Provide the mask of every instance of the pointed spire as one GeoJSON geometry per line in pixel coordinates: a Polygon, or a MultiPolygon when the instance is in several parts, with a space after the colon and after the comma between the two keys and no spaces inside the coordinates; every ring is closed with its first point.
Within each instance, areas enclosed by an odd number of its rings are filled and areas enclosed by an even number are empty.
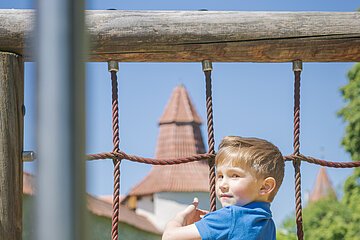
{"type": "Polygon", "coordinates": [[[310,195],[309,198],[309,202],[315,202],[321,199],[328,198],[335,198],[336,200],[336,193],[330,181],[325,168],[321,167],[317,176],[317,177],[313,190],[310,195]]]}
{"type": "Polygon", "coordinates": [[[184,85],[179,85],[174,89],[172,94],[159,121],[159,124],[171,123],[175,122],[180,123],[189,123],[193,122],[194,123],[201,124],[201,118],[197,113],[191,101],[187,91],[184,85]]]}
{"type": "MultiPolygon", "coordinates": [[[[159,129],[159,134],[156,149],[156,158],[170,158],[185,157],[200,153],[205,153],[205,149],[200,127],[201,123],[201,119],[197,113],[184,86],[180,85],[175,88],[160,120],[159,129]]],[[[184,164],[164,166],[153,166],[149,174],[137,185],[131,190],[127,198],[133,195],[145,195],[160,192],[209,192],[208,179],[208,165],[206,161],[199,161],[184,164]]]]}
{"type": "Polygon", "coordinates": [[[205,149],[200,129],[201,119],[191,101],[188,93],[184,85],[180,85],[175,88],[161,117],[159,123],[159,133],[156,151],[156,158],[170,158],[183,157],[205,152],[205,149]]]}

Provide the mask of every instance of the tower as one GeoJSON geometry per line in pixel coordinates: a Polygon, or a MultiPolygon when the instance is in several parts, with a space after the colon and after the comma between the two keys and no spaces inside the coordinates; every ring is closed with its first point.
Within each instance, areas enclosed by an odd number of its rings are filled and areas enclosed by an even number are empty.
{"type": "Polygon", "coordinates": [[[313,189],[309,196],[309,202],[315,202],[321,199],[328,198],[335,198],[336,200],[336,193],[330,181],[325,168],[321,167],[317,176],[317,178],[313,189]]]}
{"type": "MultiPolygon", "coordinates": [[[[146,216],[149,219],[162,231],[165,225],[175,214],[186,206],[190,204],[195,196],[200,199],[200,208],[209,209],[209,184],[208,177],[209,171],[207,161],[194,162],[176,165],[158,166],[153,166],[150,172],[141,182],[131,189],[129,193],[122,202],[139,214],[146,216]]],[[[156,158],[172,158],[185,157],[201,153],[205,153],[205,149],[201,133],[201,119],[191,101],[188,93],[184,86],[180,85],[175,88],[159,121],[159,132],[156,149],[156,158]]]]}

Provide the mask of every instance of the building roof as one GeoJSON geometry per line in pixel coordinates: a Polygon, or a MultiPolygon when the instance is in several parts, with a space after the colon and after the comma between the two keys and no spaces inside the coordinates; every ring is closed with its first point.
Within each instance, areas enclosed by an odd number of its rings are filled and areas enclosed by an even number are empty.
{"type": "Polygon", "coordinates": [[[24,172],[23,175],[23,194],[30,195],[34,195],[36,191],[35,188],[35,183],[34,176],[32,174],[24,172]]]}
{"type": "MultiPolygon", "coordinates": [[[[146,218],[140,215],[136,214],[136,212],[129,209],[125,205],[120,205],[119,216],[119,222],[125,223],[135,227],[144,231],[145,231],[157,234],[161,234],[161,232],[146,218]]],[[[112,219],[112,197],[107,196],[97,197],[87,194],[86,198],[87,206],[88,210],[95,215],[104,217],[112,219]]],[[[35,183],[34,176],[28,173],[24,172],[23,177],[23,193],[26,195],[34,195],[36,191],[35,190],[35,183]]]]}
{"type": "Polygon", "coordinates": [[[327,198],[329,197],[336,198],[336,193],[330,181],[325,168],[321,167],[317,176],[317,178],[313,189],[309,196],[309,202],[315,202],[321,199],[327,198]]]}
{"type": "MultiPolygon", "coordinates": [[[[169,101],[159,122],[159,133],[156,150],[156,158],[172,158],[185,157],[205,152],[205,149],[200,129],[201,119],[197,113],[184,86],[180,85],[174,89],[169,101]]],[[[209,175],[208,165],[206,161],[200,161],[183,164],[163,166],[153,166],[149,174],[138,184],[131,190],[128,196],[134,196],[147,195],[159,192],[209,192],[208,173],[209,175]]]]}
{"type": "MultiPolygon", "coordinates": [[[[161,232],[146,218],[135,213],[137,212],[128,209],[125,205],[120,205],[119,214],[119,222],[127,223],[128,224],[139,229],[152,233],[161,234],[161,232]]],[[[93,214],[109,218],[112,218],[112,204],[99,198],[87,194],[87,207],[93,214]]]]}
{"type": "MultiPolygon", "coordinates": [[[[97,198],[101,200],[109,203],[112,204],[113,200],[113,195],[100,195],[102,196],[97,196],[97,198]]],[[[120,195],[119,199],[121,200],[119,201],[122,201],[124,197],[123,195],[120,195]]]]}
{"type": "Polygon", "coordinates": [[[200,117],[197,113],[190,99],[186,89],[183,85],[179,85],[174,89],[171,97],[167,104],[163,113],[159,121],[160,124],[167,123],[171,123],[175,122],[180,123],[184,122],[185,123],[189,123],[193,122],[199,124],[202,122],[200,117]]]}

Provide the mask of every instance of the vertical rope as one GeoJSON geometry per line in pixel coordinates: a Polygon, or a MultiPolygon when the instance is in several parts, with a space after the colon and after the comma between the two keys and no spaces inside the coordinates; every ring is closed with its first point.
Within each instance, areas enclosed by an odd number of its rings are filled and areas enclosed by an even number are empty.
{"type": "MultiPolygon", "coordinates": [[[[294,155],[300,155],[300,76],[302,68],[302,61],[293,61],[293,69],[295,77],[294,82],[294,141],[293,145],[294,151],[294,155]]],[[[301,192],[301,175],[300,168],[301,160],[293,160],[293,164],[295,172],[295,195],[296,211],[296,215],[297,235],[299,240],[303,240],[303,235],[302,215],[301,192]]]]}
{"type": "MultiPolygon", "coordinates": [[[[113,152],[119,152],[119,146],[120,142],[119,133],[119,120],[118,115],[119,117],[118,104],[118,84],[117,79],[118,63],[110,60],[109,65],[109,70],[111,74],[112,90],[112,119],[113,141],[113,152]]],[[[119,205],[120,183],[120,167],[121,159],[113,159],[114,170],[113,174],[114,180],[113,203],[112,222],[112,230],[111,234],[112,236],[112,240],[118,240],[118,229],[119,205]]]]}
{"type": "MultiPolygon", "coordinates": [[[[202,62],[202,65],[205,76],[206,86],[206,98],[207,118],[207,122],[208,144],[208,148],[209,146],[208,153],[211,154],[215,154],[214,146],[215,146],[214,134],[213,123],[212,97],[212,88],[211,77],[212,65],[210,61],[206,60],[202,62]]],[[[210,211],[215,211],[216,209],[216,204],[215,181],[215,163],[213,157],[209,162],[209,175],[210,197],[210,211]]]]}

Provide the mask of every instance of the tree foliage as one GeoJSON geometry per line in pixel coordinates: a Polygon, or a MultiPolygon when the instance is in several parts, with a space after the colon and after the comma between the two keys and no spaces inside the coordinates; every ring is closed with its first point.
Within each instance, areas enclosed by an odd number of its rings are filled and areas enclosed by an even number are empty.
{"type": "Polygon", "coordinates": [[[338,113],[347,123],[345,135],[343,139],[342,144],[346,151],[350,153],[351,157],[354,161],[360,161],[360,64],[358,63],[348,72],[349,83],[340,89],[343,97],[347,102],[346,106],[342,109],[338,113]]]}
{"type": "MultiPolygon", "coordinates": [[[[342,94],[345,100],[347,100],[347,105],[338,113],[347,123],[345,136],[343,139],[342,144],[346,150],[350,153],[352,160],[356,161],[360,161],[360,63],[358,63],[348,72],[349,83],[341,89],[342,94]]],[[[348,227],[348,237],[352,236],[355,239],[360,239],[360,168],[355,168],[353,173],[346,181],[344,185],[344,195],[342,201],[351,210],[352,222],[348,227]]]]}
{"type": "MultiPolygon", "coordinates": [[[[339,201],[333,198],[324,199],[306,206],[303,211],[303,222],[305,239],[330,240],[335,240],[340,239],[349,240],[360,239],[360,168],[356,168],[353,173],[346,181],[344,185],[344,193],[343,198],[339,201]]],[[[350,153],[352,160],[356,161],[360,161],[360,64],[358,63],[349,71],[348,75],[349,83],[341,88],[342,95],[346,102],[346,106],[337,113],[347,124],[344,137],[342,143],[346,151],[350,153]]],[[[284,221],[283,226],[278,232],[277,237],[278,240],[292,240],[296,239],[296,230],[294,217],[293,216],[284,221]]]]}
{"type": "MultiPolygon", "coordinates": [[[[349,207],[334,198],[326,198],[313,203],[309,203],[303,210],[303,224],[305,239],[327,240],[348,239],[356,239],[358,238],[348,237],[349,233],[348,227],[352,224],[352,213],[349,207]]],[[[296,240],[296,227],[294,217],[292,216],[287,219],[283,224],[283,227],[278,231],[277,238],[279,240],[296,240]]]]}

